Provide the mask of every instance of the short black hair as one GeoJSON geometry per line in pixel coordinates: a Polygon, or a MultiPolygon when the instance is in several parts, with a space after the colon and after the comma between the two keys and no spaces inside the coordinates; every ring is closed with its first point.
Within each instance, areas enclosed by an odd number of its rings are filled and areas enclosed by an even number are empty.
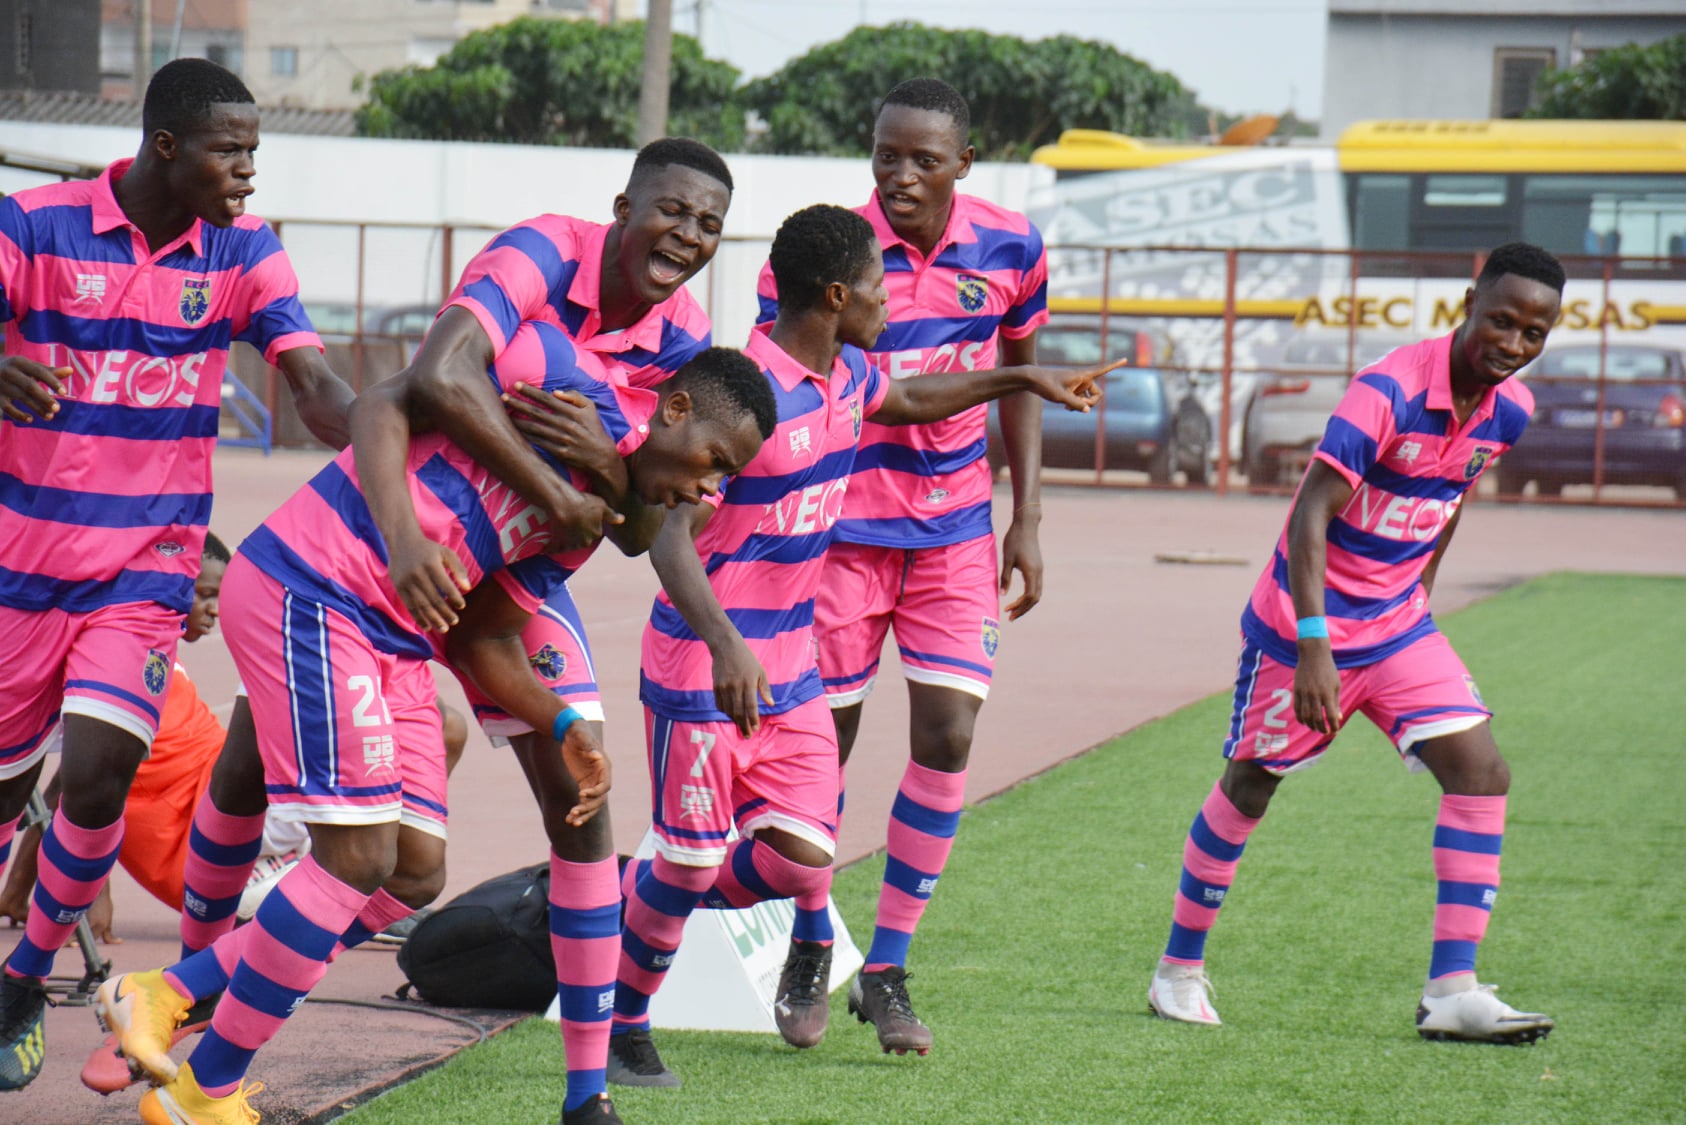
{"type": "Polygon", "coordinates": [[[231,561],[231,554],[228,547],[215,533],[207,531],[203,552],[203,560],[208,561],[215,561],[227,564],[231,561]]]}
{"type": "Polygon", "coordinates": [[[143,129],[149,136],[161,130],[180,136],[192,132],[193,128],[209,118],[212,106],[227,103],[255,104],[255,98],[239,77],[220,65],[203,58],[178,58],[167,63],[156,72],[147,87],[143,109],[143,129]]]}
{"type": "Polygon", "coordinates": [[[711,347],[699,353],[680,368],[659,390],[684,390],[692,397],[698,417],[735,427],[744,414],[752,414],[763,441],[771,436],[777,424],[777,406],[769,380],[756,363],[737,350],[723,347],[711,347]]]}
{"type": "Polygon", "coordinates": [[[733,179],[725,160],[711,147],[695,139],[667,137],[650,142],[638,152],[627,182],[628,191],[645,179],[672,165],[678,165],[694,169],[719,181],[731,193],[734,189],[733,179]]]}
{"type": "Polygon", "coordinates": [[[1522,242],[1511,242],[1495,248],[1490,252],[1475,282],[1476,289],[1485,289],[1507,274],[1513,274],[1546,285],[1561,294],[1565,283],[1565,271],[1556,257],[1538,245],[1522,242]]]}
{"type": "Polygon", "coordinates": [[[827,286],[837,281],[852,286],[881,254],[872,225],[856,212],[835,205],[817,204],[798,211],[784,219],[773,240],[769,258],[781,305],[795,310],[809,310],[819,302],[827,286]]]}
{"type": "Polygon", "coordinates": [[[879,114],[888,106],[900,106],[943,113],[954,121],[962,148],[966,146],[970,127],[970,115],[968,103],[956,88],[941,79],[930,77],[919,77],[902,82],[893,88],[881,101],[878,108],[879,114]]]}

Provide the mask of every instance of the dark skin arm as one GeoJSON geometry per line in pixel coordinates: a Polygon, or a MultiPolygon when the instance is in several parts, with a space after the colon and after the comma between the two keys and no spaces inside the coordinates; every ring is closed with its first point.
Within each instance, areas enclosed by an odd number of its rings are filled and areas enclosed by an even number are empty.
{"type": "Polygon", "coordinates": [[[707,504],[695,504],[675,511],[664,523],[650,550],[651,562],[676,609],[711,652],[716,704],[747,738],[759,728],[759,701],[773,702],[765,669],[752,653],[714,595],[694,542],[715,509],[707,504]]]}
{"type": "MultiPolygon", "coordinates": [[[[1000,418],[1013,495],[1013,518],[1003,538],[999,589],[1005,596],[1015,569],[1022,577],[1023,589],[1019,597],[1006,607],[1008,620],[1016,620],[1035,606],[1042,597],[1044,565],[1039,543],[1041,464],[1041,402],[1032,394],[1023,392],[1000,399],[1000,418]]],[[[1001,353],[1005,366],[1033,366],[1036,361],[1035,333],[1021,339],[1001,338],[1001,353]]]]}
{"type": "Polygon", "coordinates": [[[888,425],[920,424],[939,420],[986,402],[1018,392],[1027,392],[1084,413],[1100,398],[1095,383],[1107,373],[1128,361],[1122,358],[1109,366],[1086,369],[1048,368],[1033,366],[1003,368],[981,372],[954,372],[923,375],[916,378],[891,380],[884,400],[872,416],[873,421],[888,425]]]}
{"type": "MultiPolygon", "coordinates": [[[[1328,525],[1350,500],[1355,490],[1338,472],[1321,460],[1312,461],[1294,504],[1288,523],[1288,570],[1292,600],[1297,618],[1324,616],[1328,525]]],[[[1340,728],[1342,717],[1339,700],[1339,678],[1328,637],[1299,639],[1294,686],[1294,716],[1304,725],[1321,733],[1333,734],[1340,728]]]]}
{"type": "Polygon", "coordinates": [[[328,367],[322,352],[313,347],[300,347],[282,352],[277,358],[277,365],[287,382],[302,421],[317,439],[336,449],[342,449],[351,441],[347,419],[349,407],[354,397],[350,387],[328,367]]]}
{"type": "Polygon", "coordinates": [[[647,552],[662,524],[665,509],[646,505],[631,488],[625,464],[603,426],[595,405],[587,396],[573,391],[547,392],[522,383],[516,393],[503,396],[515,427],[528,441],[592,478],[594,494],[604,497],[625,522],[605,527],[605,535],[628,557],[647,552]]]}
{"type": "MultiPolygon", "coordinates": [[[[452,666],[464,673],[499,707],[540,733],[548,734],[566,703],[542,685],[534,675],[520,634],[532,616],[514,602],[496,581],[487,580],[475,588],[467,597],[458,626],[449,636],[445,653],[452,666]]],[[[604,806],[610,786],[610,765],[588,722],[579,719],[569,725],[558,748],[565,765],[578,787],[578,801],[565,817],[575,827],[586,824],[604,806]]]]}

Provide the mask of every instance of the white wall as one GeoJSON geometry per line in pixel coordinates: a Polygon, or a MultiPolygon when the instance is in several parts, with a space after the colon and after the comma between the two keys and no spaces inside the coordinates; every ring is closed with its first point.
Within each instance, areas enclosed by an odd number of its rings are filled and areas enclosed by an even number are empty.
{"type": "MultiPolygon", "coordinates": [[[[350,301],[357,295],[356,228],[321,225],[329,223],[415,224],[410,229],[370,229],[366,237],[365,303],[374,307],[439,301],[441,295],[441,224],[470,227],[453,238],[452,263],[456,270],[499,229],[538,213],[554,212],[607,222],[614,197],[624,184],[634,155],[629,151],[266,134],[258,154],[252,212],[279,222],[307,301],[350,301]]],[[[823,158],[729,155],[736,186],[724,245],[711,268],[692,283],[693,293],[709,307],[719,343],[741,343],[755,317],[754,285],[771,236],[788,213],[818,201],[854,206],[866,200],[873,186],[866,158],[823,158]]],[[[140,139],[133,129],[0,121],[0,148],[100,164],[134,153],[140,139]]],[[[1013,209],[1023,209],[1032,186],[1051,182],[1051,172],[1039,165],[978,164],[962,187],[1013,209]]],[[[45,181],[42,177],[0,167],[0,190],[13,191],[45,181]]]]}

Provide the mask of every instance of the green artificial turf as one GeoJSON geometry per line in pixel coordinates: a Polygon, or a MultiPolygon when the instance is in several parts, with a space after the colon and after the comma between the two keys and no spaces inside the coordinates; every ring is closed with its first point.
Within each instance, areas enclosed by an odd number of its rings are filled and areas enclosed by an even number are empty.
{"type": "MultiPolygon", "coordinates": [[[[1501,891],[1479,967],[1515,1006],[1552,1013],[1559,1026],[1543,1044],[1517,1048],[1422,1042],[1412,1014],[1428,959],[1435,889],[1429,850],[1439,791],[1428,776],[1407,774],[1380,733],[1357,720],[1316,768],[1285,783],[1251,842],[1207,951],[1223,1028],[1169,1024],[1146,1013],[1145,987],[1165,941],[1185,832],[1220,769],[1227,692],[1147,725],[968,811],[943,883],[914,941],[911,993],[937,1044],[928,1058],[885,1056],[834,993],[831,1030],[821,1047],[799,1053],[770,1036],[657,1031],[657,1042],[683,1090],[611,1090],[627,1125],[731,1123],[1240,1122],[1574,1122],[1686,1120],[1686,782],[1681,700],[1686,668],[1686,581],[1558,574],[1510,590],[1442,622],[1496,713],[1495,734],[1514,771],[1501,891]]],[[[533,1019],[350,1114],[352,1125],[556,1122],[564,1074],[557,1026],[533,1019]]],[[[883,861],[870,859],[839,874],[834,896],[864,946],[883,861]]]]}

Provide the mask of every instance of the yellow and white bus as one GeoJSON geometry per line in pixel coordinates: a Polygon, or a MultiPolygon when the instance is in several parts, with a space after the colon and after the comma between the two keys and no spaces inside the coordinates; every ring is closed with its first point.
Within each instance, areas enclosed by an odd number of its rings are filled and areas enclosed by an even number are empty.
{"type": "Polygon", "coordinates": [[[1096,312],[1105,293],[1108,314],[1160,321],[1181,365],[1224,374],[1231,387],[1231,439],[1237,442],[1251,374],[1273,371],[1290,340],[1325,334],[1345,341],[1354,360],[1368,358],[1364,339],[1445,333],[1462,317],[1461,297],[1485,249],[1514,239],[1538,243],[1562,258],[1570,276],[1554,346],[1607,340],[1686,349],[1686,124],[1675,121],[1362,121],[1328,144],[1239,147],[1161,144],[1103,132],[1072,130],[1031,158],[1055,171],[1051,181],[1033,192],[1027,210],[1050,246],[1050,304],[1055,310],[1096,312]]]}

